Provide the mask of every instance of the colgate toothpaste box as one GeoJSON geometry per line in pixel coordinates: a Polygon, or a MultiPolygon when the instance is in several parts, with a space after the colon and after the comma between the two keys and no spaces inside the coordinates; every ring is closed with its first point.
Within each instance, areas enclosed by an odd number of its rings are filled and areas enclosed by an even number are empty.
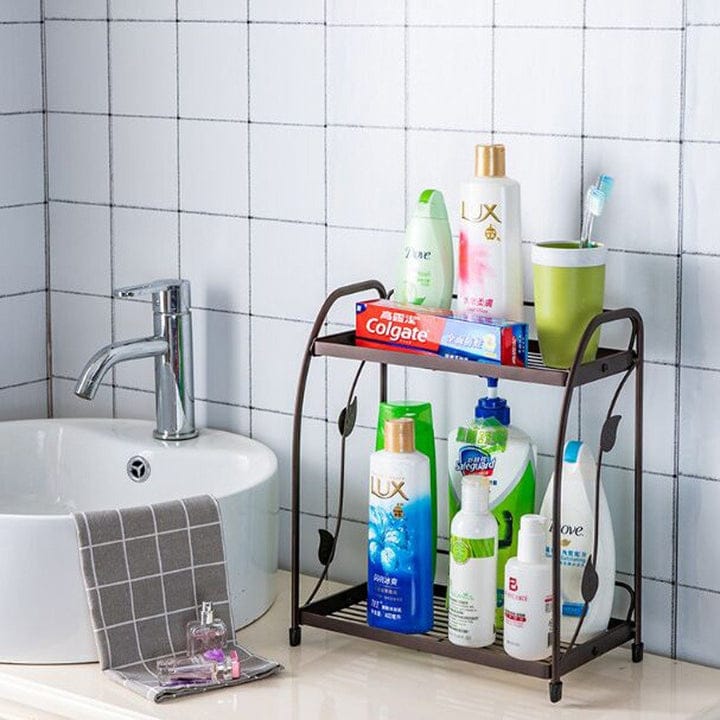
{"type": "Polygon", "coordinates": [[[527,361],[528,328],[526,323],[487,318],[468,319],[454,315],[451,311],[438,310],[398,304],[388,300],[371,300],[356,303],[356,344],[360,346],[399,350],[404,352],[437,354],[446,357],[504,365],[525,366],[527,361]]]}

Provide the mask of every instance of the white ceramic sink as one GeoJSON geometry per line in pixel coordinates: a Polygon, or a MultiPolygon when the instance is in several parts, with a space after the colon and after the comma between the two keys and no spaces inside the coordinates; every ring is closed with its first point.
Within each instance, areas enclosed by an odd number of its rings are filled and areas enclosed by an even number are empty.
{"type": "Polygon", "coordinates": [[[217,497],[221,513],[231,603],[237,628],[247,624],[265,612],[274,600],[278,544],[277,459],[272,451],[256,441],[230,433],[206,429],[195,439],[172,444],[152,439],[154,423],[137,420],[78,419],[74,420],[35,420],[0,423],[0,616],[4,628],[0,634],[0,662],[61,663],[92,661],[97,658],[79,560],[73,512],[120,508],[165,501],[206,493],[217,497]],[[150,474],[144,482],[132,481],[126,467],[131,457],[140,455],[150,465],[150,474]]]}

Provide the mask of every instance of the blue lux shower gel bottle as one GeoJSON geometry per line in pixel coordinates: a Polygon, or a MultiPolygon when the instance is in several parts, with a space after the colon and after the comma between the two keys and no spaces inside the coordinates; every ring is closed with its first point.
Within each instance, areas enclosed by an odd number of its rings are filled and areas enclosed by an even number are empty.
{"type": "Polygon", "coordinates": [[[385,421],[385,449],[371,455],[369,497],[367,620],[370,626],[406,633],[421,633],[430,630],[433,624],[433,558],[434,554],[430,472],[428,457],[415,450],[414,435],[414,420],[408,417],[385,421]]]}

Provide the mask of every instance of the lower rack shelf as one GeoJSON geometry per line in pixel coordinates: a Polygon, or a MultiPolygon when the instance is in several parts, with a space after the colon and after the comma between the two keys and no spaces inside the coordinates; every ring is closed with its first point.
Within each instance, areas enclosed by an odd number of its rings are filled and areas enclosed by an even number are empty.
{"type": "MultiPolygon", "coordinates": [[[[503,648],[501,631],[493,645],[483,648],[469,648],[452,644],[447,640],[448,623],[445,602],[446,586],[435,584],[434,589],[434,626],[429,632],[422,634],[405,634],[371,627],[366,623],[367,601],[367,584],[363,583],[306,605],[300,609],[300,623],[345,634],[515,672],[544,679],[551,679],[551,657],[538,661],[519,660],[506,654],[503,648]]],[[[564,644],[560,666],[563,674],[633,639],[634,633],[634,624],[633,620],[612,618],[607,630],[584,643],[575,646],[568,652],[564,644]]]]}

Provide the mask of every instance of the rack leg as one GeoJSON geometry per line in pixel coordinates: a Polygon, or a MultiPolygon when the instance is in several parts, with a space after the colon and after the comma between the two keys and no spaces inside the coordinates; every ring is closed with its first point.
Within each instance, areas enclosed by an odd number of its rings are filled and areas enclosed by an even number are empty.
{"type": "Polygon", "coordinates": [[[632,662],[637,663],[642,662],[644,654],[644,643],[642,642],[632,643],[632,662]]]}
{"type": "Polygon", "coordinates": [[[300,645],[301,641],[301,626],[289,628],[289,643],[291,647],[295,647],[300,645]]]}
{"type": "Polygon", "coordinates": [[[551,703],[556,703],[560,701],[562,697],[562,681],[551,681],[549,684],[549,695],[551,703]]]}

